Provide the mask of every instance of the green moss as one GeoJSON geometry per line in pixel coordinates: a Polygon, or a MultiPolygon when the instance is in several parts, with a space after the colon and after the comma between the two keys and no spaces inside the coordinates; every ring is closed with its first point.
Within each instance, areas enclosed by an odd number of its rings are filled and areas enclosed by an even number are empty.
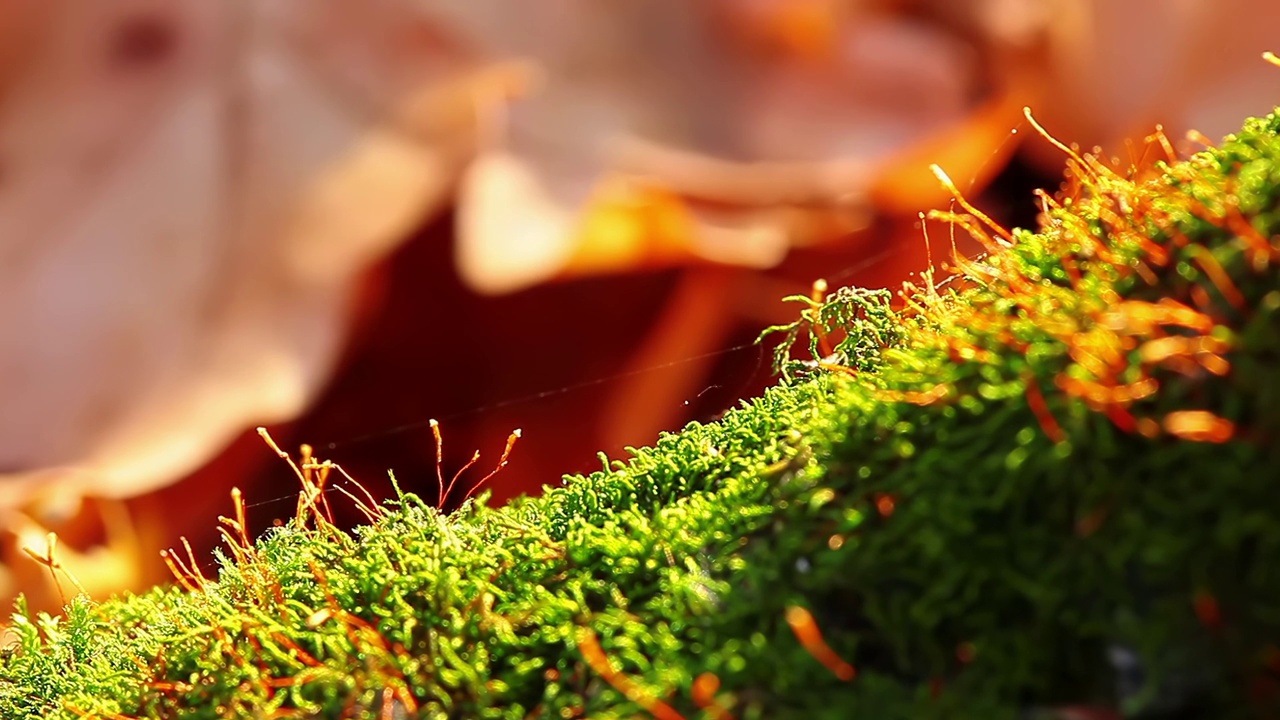
{"type": "Polygon", "coordinates": [[[991,255],[967,266],[965,287],[908,296],[910,312],[892,313],[886,296],[844,289],[802,311],[800,322],[781,329],[796,338],[819,325],[811,350],[822,362],[789,363],[780,385],[710,425],[693,424],[596,472],[495,510],[477,501],[446,517],[408,493],[386,503],[373,524],[343,533],[315,514],[229,552],[217,579],[104,602],[73,601],[63,618],[31,618],[21,605],[12,624],[20,640],[0,664],[0,717],[632,717],[648,711],[659,716],[765,718],[1014,718],[1027,709],[1088,702],[1122,705],[1125,713],[1226,717],[1275,712],[1275,696],[1259,695],[1280,652],[1280,494],[1274,491],[1280,431],[1280,117],[1273,114],[1210,150],[1137,183],[1088,163],[1074,167],[1083,184],[1049,213],[1039,234],[1018,232],[1016,244],[990,237],[991,255]],[[857,669],[843,680],[791,624],[805,619],[807,610],[832,652],[857,669]],[[1135,688],[1107,659],[1122,648],[1135,653],[1146,675],[1135,688]]]}

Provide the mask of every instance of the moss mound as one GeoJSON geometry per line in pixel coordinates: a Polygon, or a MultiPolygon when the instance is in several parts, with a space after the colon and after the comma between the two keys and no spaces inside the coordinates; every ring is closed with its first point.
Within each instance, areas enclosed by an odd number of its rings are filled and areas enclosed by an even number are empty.
{"type": "Polygon", "coordinates": [[[182,585],[96,604],[77,598],[60,618],[31,617],[20,604],[11,626],[18,639],[0,659],[0,717],[355,717],[1016,718],[1071,704],[1107,705],[1133,716],[1275,716],[1280,652],[1280,494],[1273,489],[1280,451],[1280,115],[1252,121],[1220,146],[1136,180],[1079,157],[1060,200],[1047,199],[1041,232],[1008,233],[975,215],[949,216],[990,245],[953,286],[906,292],[902,310],[891,310],[889,293],[843,289],[808,304],[788,333],[809,336],[815,360],[788,363],[780,385],[713,424],[694,424],[587,477],[570,477],[544,494],[494,510],[477,501],[446,517],[409,493],[367,510],[371,523],[348,534],[328,524],[316,491],[329,467],[307,462],[297,520],[253,542],[227,519],[228,550],[216,580],[178,565],[182,585]]]}

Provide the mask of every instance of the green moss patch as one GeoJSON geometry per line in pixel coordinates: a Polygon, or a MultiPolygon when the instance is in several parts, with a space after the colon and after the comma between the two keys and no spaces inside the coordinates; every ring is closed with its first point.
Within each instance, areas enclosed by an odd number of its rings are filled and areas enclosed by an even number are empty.
{"type": "Polygon", "coordinates": [[[60,618],[31,617],[20,604],[11,626],[18,640],[0,659],[0,717],[21,717],[726,718],[1016,718],[1051,707],[1087,703],[1117,707],[1128,715],[1218,717],[1274,714],[1280,634],[1280,432],[1280,115],[1250,122],[1220,146],[1135,181],[1086,158],[1075,161],[1065,196],[1048,201],[1041,232],[1006,233],[969,215],[950,217],[987,241],[988,256],[961,264],[964,277],[947,288],[909,291],[892,311],[889,294],[843,289],[811,302],[786,332],[811,339],[811,360],[787,362],[780,385],[711,424],[693,424],[587,477],[569,477],[543,494],[494,509],[477,500],[445,516],[410,493],[368,508],[371,524],[346,533],[325,522],[323,509],[304,501],[298,520],[251,543],[227,520],[229,544],[216,580],[181,570],[184,584],[96,604],[77,598],[60,618]]]}

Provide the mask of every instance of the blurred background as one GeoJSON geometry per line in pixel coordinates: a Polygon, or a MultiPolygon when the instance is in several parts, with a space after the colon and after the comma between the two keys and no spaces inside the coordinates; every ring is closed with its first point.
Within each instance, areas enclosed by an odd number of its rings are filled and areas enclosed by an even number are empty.
{"type": "MultiPolygon", "coordinates": [[[[524,430],[507,466],[486,485],[496,503],[599,467],[599,450],[614,458],[692,420],[708,421],[771,382],[767,350],[751,345],[761,328],[796,316],[782,296],[808,292],[813,281],[896,288],[929,266],[919,211],[948,206],[950,195],[927,168],[940,164],[965,194],[1006,224],[1034,225],[1033,187],[1056,187],[1063,159],[1023,121],[1024,105],[1057,137],[1127,163],[1158,123],[1184,153],[1191,128],[1215,139],[1280,101],[1280,74],[1258,57],[1280,47],[1280,3],[1255,0],[370,0],[361,3],[7,0],[0,8],[0,603],[24,591],[38,608],[61,603],[47,570],[22,551],[46,552],[47,532],[58,533],[58,558],[98,596],[166,580],[158,552],[186,536],[206,561],[233,486],[243,490],[255,532],[293,514],[297,480],[252,430],[263,424],[286,451],[308,442],[382,498],[392,469],[404,489],[453,507],[438,497],[430,417],[441,421],[446,479],[479,450],[482,459],[458,484],[467,489],[495,465],[511,429],[524,430]]],[[[979,246],[944,227],[930,227],[934,265],[979,246]]],[[[340,524],[362,519],[339,500],[340,524]]]]}

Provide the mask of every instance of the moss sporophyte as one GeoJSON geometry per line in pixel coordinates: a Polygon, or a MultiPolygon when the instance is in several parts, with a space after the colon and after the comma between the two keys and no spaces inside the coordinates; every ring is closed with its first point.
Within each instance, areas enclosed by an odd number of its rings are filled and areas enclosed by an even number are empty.
{"type": "MultiPolygon", "coordinates": [[[[347,533],[328,521],[326,487],[336,467],[305,455],[294,467],[304,486],[294,519],[253,540],[237,493],[216,578],[204,574],[193,558],[170,554],[179,584],[99,603],[73,597],[60,617],[33,616],[19,602],[0,661],[0,717],[741,718],[1055,718],[1055,707],[1090,705],[1137,717],[1275,717],[1280,710],[1280,494],[1273,488],[1280,456],[1280,118],[1272,114],[1197,155],[1123,172],[1071,149],[1067,181],[1059,196],[1043,195],[1040,231],[1004,230],[958,199],[965,213],[935,213],[986,243],[982,258],[954,258],[954,278],[893,294],[845,288],[804,298],[798,321],[779,330],[810,344],[808,362],[781,355],[779,384],[710,424],[695,423],[587,476],[568,477],[542,494],[492,509],[482,492],[450,515],[406,492],[381,502],[353,490],[369,523],[347,533]]],[[[1158,133],[1148,151],[1168,146],[1158,133]]]]}

